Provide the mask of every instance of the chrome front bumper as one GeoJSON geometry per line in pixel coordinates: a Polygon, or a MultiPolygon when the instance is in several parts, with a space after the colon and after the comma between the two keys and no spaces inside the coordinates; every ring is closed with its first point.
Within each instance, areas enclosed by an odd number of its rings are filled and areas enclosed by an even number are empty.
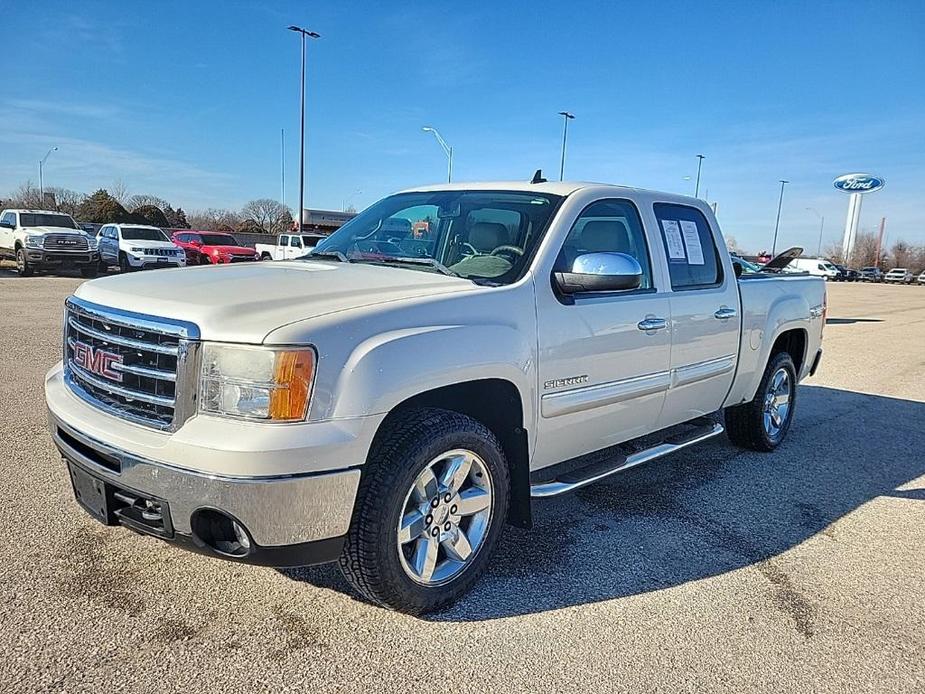
{"type": "Polygon", "coordinates": [[[338,471],[295,475],[252,477],[226,476],[196,472],[140,457],[82,434],[49,411],[49,427],[55,443],[64,458],[112,485],[148,495],[167,502],[172,526],[176,534],[192,536],[191,518],[196,509],[211,508],[230,514],[245,526],[256,543],[263,547],[279,547],[319,541],[344,535],[349,527],[361,471],[356,468],[338,471]]]}

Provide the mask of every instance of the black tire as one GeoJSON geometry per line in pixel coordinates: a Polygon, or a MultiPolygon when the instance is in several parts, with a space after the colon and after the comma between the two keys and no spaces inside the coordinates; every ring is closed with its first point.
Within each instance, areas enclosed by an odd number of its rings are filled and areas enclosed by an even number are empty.
{"type": "Polygon", "coordinates": [[[376,437],[364,468],[345,547],[339,562],[341,571],[350,584],[367,600],[392,609],[412,614],[423,614],[435,611],[455,601],[473,585],[485,570],[501,535],[509,503],[510,476],[507,462],[498,439],[487,427],[466,415],[434,408],[419,408],[405,412],[376,437]],[[481,543],[458,575],[441,584],[423,585],[413,580],[402,566],[397,536],[397,529],[409,491],[420,473],[437,457],[455,449],[465,449],[477,454],[487,468],[493,489],[490,520],[481,543]]]}
{"type": "Polygon", "coordinates": [[[27,255],[24,248],[21,247],[16,250],[16,256],[17,272],[20,277],[31,277],[34,273],[34,268],[29,264],[27,255]]]}
{"type": "Polygon", "coordinates": [[[118,259],[119,268],[121,273],[127,273],[132,271],[133,269],[128,261],[125,253],[120,251],[118,259]]]}
{"type": "Polygon", "coordinates": [[[99,270],[96,265],[93,265],[80,268],[80,273],[82,277],[87,278],[95,278],[98,276],[99,270]]]}
{"type": "Polygon", "coordinates": [[[267,252],[263,252],[260,257],[260,260],[263,261],[268,260],[272,260],[272,256],[267,252]]]}
{"type": "Polygon", "coordinates": [[[796,404],[797,384],[795,366],[789,353],[781,352],[772,356],[767,365],[753,400],[747,403],[726,408],[724,412],[726,430],[729,438],[735,445],[757,451],[770,452],[777,448],[785,438],[792,422],[796,404]],[[765,403],[772,386],[772,377],[782,369],[786,371],[790,386],[789,406],[778,431],[774,434],[769,433],[765,423],[765,403]]]}

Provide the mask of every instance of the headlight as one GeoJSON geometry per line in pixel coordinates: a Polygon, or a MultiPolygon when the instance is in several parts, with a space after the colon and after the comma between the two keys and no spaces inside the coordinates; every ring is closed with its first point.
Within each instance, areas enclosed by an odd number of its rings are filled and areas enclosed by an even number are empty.
{"type": "Polygon", "coordinates": [[[267,421],[292,421],[303,420],[307,413],[315,367],[315,352],[312,348],[294,349],[278,349],[258,347],[205,344],[203,348],[199,405],[200,412],[267,421]]]}
{"type": "Polygon", "coordinates": [[[130,247],[130,252],[134,254],[144,254],[144,249],[142,248],[136,247],[132,247],[131,249],[130,247]]]}
{"type": "Polygon", "coordinates": [[[88,249],[92,251],[98,250],[98,239],[94,237],[88,237],[88,249]]]}
{"type": "Polygon", "coordinates": [[[25,238],[25,243],[26,247],[31,248],[42,248],[43,237],[39,235],[27,235],[25,238]]]}

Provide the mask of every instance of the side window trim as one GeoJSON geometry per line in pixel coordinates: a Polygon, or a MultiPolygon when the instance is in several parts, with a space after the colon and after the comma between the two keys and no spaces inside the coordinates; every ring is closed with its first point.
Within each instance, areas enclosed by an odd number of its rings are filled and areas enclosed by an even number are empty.
{"type": "Polygon", "coordinates": [[[657,227],[657,232],[662,238],[664,260],[668,271],[669,288],[673,292],[680,292],[693,290],[714,289],[724,287],[726,280],[726,273],[722,263],[720,252],[716,242],[716,231],[705,214],[697,207],[683,203],[671,202],[654,202],[652,207],[657,227]],[[658,211],[658,207],[673,207],[691,210],[703,220],[710,240],[710,245],[714,255],[716,265],[717,281],[712,283],[704,283],[675,286],[671,278],[671,263],[668,256],[668,247],[662,222],[663,218],[658,211]]]}

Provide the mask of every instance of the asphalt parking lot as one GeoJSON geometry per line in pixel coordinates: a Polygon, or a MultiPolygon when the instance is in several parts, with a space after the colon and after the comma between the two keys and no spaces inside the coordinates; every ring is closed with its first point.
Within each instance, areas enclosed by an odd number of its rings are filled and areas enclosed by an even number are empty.
{"type": "Polygon", "coordinates": [[[785,445],[772,456],[740,451],[722,438],[566,497],[537,503],[534,530],[509,529],[489,573],[456,608],[425,620],[396,614],[356,601],[332,567],[286,571],[234,565],[180,551],[153,539],[96,524],[74,503],[66,472],[45,430],[42,375],[60,356],[62,302],[81,280],[55,277],[17,278],[8,265],[0,269],[0,422],[0,601],[0,692],[199,691],[203,692],[304,691],[441,692],[598,691],[925,692],[925,287],[831,284],[822,369],[799,389],[795,424],[785,445]]]}

